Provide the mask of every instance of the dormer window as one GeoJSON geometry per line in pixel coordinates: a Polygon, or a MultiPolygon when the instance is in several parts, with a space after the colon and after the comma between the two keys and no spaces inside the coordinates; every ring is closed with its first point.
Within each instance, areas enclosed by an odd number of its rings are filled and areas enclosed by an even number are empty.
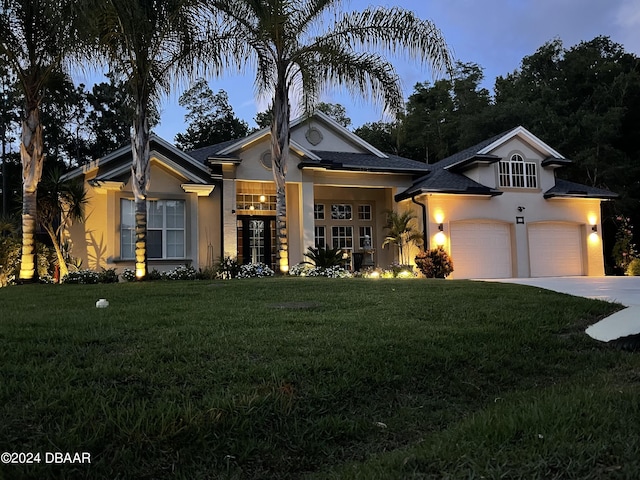
{"type": "Polygon", "coordinates": [[[499,162],[499,187],[522,188],[537,188],[537,174],[535,162],[525,162],[522,155],[515,153],[507,160],[503,160],[499,162]]]}

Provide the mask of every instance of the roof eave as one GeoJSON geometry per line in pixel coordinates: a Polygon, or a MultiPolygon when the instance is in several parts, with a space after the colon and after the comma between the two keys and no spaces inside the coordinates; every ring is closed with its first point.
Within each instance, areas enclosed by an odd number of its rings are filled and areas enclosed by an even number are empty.
{"type": "Polygon", "coordinates": [[[577,198],[592,199],[613,200],[619,198],[619,195],[613,193],[611,194],[590,194],[586,192],[548,192],[543,195],[543,198],[547,199],[558,198],[577,198]]]}
{"type": "Polygon", "coordinates": [[[467,195],[489,197],[501,196],[504,192],[494,189],[482,190],[466,189],[468,190],[451,189],[441,188],[443,189],[429,188],[421,188],[411,191],[406,191],[398,194],[394,197],[396,202],[425,194],[434,193],[460,195],[467,195]]]}

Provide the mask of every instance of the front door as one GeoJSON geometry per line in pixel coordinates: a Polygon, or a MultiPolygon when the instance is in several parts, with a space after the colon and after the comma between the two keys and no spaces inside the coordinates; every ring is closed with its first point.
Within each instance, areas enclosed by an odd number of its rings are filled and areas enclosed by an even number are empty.
{"type": "Polygon", "coordinates": [[[267,265],[271,268],[275,268],[276,247],[275,234],[275,218],[262,216],[239,216],[237,221],[238,257],[239,264],[259,263],[263,263],[267,265]]]}

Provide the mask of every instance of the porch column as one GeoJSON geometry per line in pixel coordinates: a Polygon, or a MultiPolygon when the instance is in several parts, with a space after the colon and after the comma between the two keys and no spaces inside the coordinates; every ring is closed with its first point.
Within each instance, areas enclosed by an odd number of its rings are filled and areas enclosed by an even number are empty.
{"type": "Polygon", "coordinates": [[[301,185],[301,206],[300,219],[302,234],[302,243],[301,248],[303,257],[309,246],[315,246],[315,232],[314,209],[315,198],[314,193],[314,185],[312,181],[303,181],[301,185]]]}
{"type": "Polygon", "coordinates": [[[223,253],[224,256],[229,256],[233,258],[237,258],[237,216],[235,212],[236,206],[236,184],[235,179],[223,179],[223,186],[222,210],[223,220],[223,230],[222,235],[224,252],[223,253]]]}

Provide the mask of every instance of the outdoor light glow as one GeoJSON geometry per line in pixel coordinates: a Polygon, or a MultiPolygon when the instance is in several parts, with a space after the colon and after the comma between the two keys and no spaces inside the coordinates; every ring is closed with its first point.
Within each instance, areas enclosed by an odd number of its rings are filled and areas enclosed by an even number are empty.
{"type": "Polygon", "coordinates": [[[145,270],[142,268],[137,268],[136,271],[136,277],[138,278],[140,278],[144,277],[145,273],[145,270]]]}
{"type": "Polygon", "coordinates": [[[592,232],[588,237],[589,243],[594,244],[596,244],[600,242],[600,238],[597,233],[598,232],[592,232]]]}
{"type": "Polygon", "coordinates": [[[589,225],[594,226],[592,225],[596,225],[597,221],[597,216],[593,214],[589,214],[588,219],[589,225]]]}
{"type": "Polygon", "coordinates": [[[403,270],[398,273],[398,278],[408,278],[412,277],[412,273],[407,270],[403,270]]]}
{"type": "Polygon", "coordinates": [[[435,222],[438,224],[442,224],[444,221],[444,213],[441,211],[437,211],[435,214],[435,222]]]}
{"type": "Polygon", "coordinates": [[[262,203],[266,202],[266,196],[264,195],[260,195],[259,200],[262,203]]]}
{"type": "Polygon", "coordinates": [[[441,246],[445,245],[446,241],[446,235],[442,232],[438,232],[435,236],[435,242],[437,246],[441,246]]]}
{"type": "Polygon", "coordinates": [[[369,278],[379,278],[380,276],[380,275],[378,271],[374,271],[369,274],[369,278]]]}

